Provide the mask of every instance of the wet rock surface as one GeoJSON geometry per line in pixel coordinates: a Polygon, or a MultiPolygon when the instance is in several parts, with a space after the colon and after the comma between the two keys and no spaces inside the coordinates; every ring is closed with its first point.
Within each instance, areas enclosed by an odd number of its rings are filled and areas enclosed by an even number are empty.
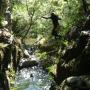
{"type": "Polygon", "coordinates": [[[19,64],[19,68],[18,66],[19,70],[23,69],[24,68],[30,68],[34,66],[37,66],[38,64],[38,62],[36,61],[27,61],[23,62],[20,66],[19,64]]]}

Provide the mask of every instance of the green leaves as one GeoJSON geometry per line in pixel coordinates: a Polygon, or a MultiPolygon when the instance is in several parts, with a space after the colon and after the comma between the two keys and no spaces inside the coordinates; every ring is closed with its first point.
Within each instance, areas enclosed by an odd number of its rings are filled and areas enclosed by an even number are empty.
{"type": "MultiPolygon", "coordinates": [[[[30,35],[34,33],[41,34],[43,33],[43,35],[47,35],[46,34],[50,35],[53,27],[52,24],[51,20],[47,20],[40,18],[43,16],[50,16],[51,12],[53,12],[54,11],[58,16],[62,18],[61,22],[60,20],[60,25],[61,29],[60,32],[64,33],[68,31],[72,25],[73,25],[78,22],[81,18],[83,18],[82,12],[80,8],[81,8],[81,4],[79,0],[33,0],[35,1],[31,0],[27,0],[25,1],[21,0],[19,4],[18,3],[14,4],[13,11],[14,20],[16,18],[20,18],[19,22],[18,23],[18,28],[19,28],[20,25],[20,27],[27,26],[24,28],[22,28],[24,32],[22,32],[22,34],[26,32],[29,25],[31,25],[30,29],[28,33],[28,35],[30,35]]],[[[21,32],[20,29],[17,29],[21,32]]]]}

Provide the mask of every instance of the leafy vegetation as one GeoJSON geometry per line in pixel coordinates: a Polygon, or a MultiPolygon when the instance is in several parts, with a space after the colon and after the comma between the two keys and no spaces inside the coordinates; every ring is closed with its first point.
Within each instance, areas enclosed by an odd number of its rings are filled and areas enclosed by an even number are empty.
{"type": "MultiPolygon", "coordinates": [[[[20,50],[22,50],[21,46],[22,46],[28,49],[28,47],[31,48],[33,48],[32,53],[33,54],[35,54],[39,59],[39,61],[44,69],[48,71],[51,74],[55,76],[60,77],[60,76],[55,74],[59,73],[58,68],[62,67],[66,68],[65,69],[69,67],[68,65],[73,68],[73,63],[77,63],[73,60],[75,59],[77,60],[76,56],[71,62],[70,62],[66,64],[65,60],[64,62],[62,56],[65,55],[68,57],[63,56],[67,61],[67,58],[71,58],[72,56],[71,52],[74,52],[71,50],[77,51],[81,48],[78,44],[80,40],[80,35],[81,31],[85,30],[89,30],[90,24],[90,20],[89,22],[90,16],[90,0],[6,0],[2,1],[2,0],[0,2],[0,31],[1,29],[0,36],[1,34],[0,38],[3,35],[2,30],[12,29],[12,31],[9,30],[11,35],[17,38],[17,37],[20,38],[23,45],[19,45],[20,50]],[[56,30],[56,31],[60,37],[56,38],[54,38],[54,34],[52,34],[52,30],[55,29],[52,21],[53,21],[51,17],[51,13],[54,13],[58,18],[58,20],[59,24],[57,29],[56,30]],[[9,6],[10,10],[10,17],[9,19],[6,19],[5,14],[9,6]],[[73,31],[75,31],[77,32],[79,37],[71,40],[71,37],[73,37],[73,31]],[[67,53],[70,48],[70,53],[71,57],[69,57],[67,53]],[[9,22],[4,26],[5,21],[9,22]],[[65,63],[61,66],[60,66],[62,62],[63,63],[65,63]],[[60,17],[61,19],[60,21],[59,19],[60,17]],[[13,18],[11,18],[12,15],[13,18]],[[12,20],[11,21],[11,22],[8,21],[12,20]]],[[[14,84],[13,83],[15,72],[13,72],[12,68],[8,75],[12,77],[8,77],[11,79],[11,83],[14,84]]],[[[16,89],[13,89],[13,84],[12,86],[11,89],[12,90],[19,90],[22,88],[18,86],[16,89]]],[[[7,43],[3,45],[0,41],[0,48],[4,47],[4,45],[8,45],[7,43]]],[[[28,86],[28,83],[24,83],[26,84],[22,87],[25,88],[28,86]]],[[[0,52],[4,52],[3,48],[0,52]]],[[[89,45],[86,41],[85,44],[86,42],[89,47],[89,45]]],[[[16,46],[12,49],[14,50],[16,46]]],[[[63,70],[62,72],[62,77],[63,75],[63,70]]],[[[83,55],[83,53],[86,49],[82,52],[83,55]]],[[[0,39],[1,40],[3,38],[1,38],[0,39]]],[[[77,54],[78,53],[74,54],[77,55],[77,54]]],[[[18,52],[19,54],[19,49],[18,52]]]]}
{"type": "Polygon", "coordinates": [[[28,0],[25,1],[24,0],[18,1],[18,4],[17,1],[14,1],[13,12],[14,22],[14,26],[13,30],[17,35],[21,35],[23,37],[29,36],[27,37],[33,36],[37,37],[39,33],[40,34],[41,34],[45,37],[50,36],[52,28],[52,25],[51,20],[46,20],[41,17],[44,16],[50,16],[51,11],[52,12],[55,12],[62,20],[60,22],[60,28],[59,32],[64,35],[65,35],[66,31],[67,33],[69,29],[70,31],[70,28],[74,25],[84,17],[83,12],[81,1],[77,0],[71,0],[73,1],[67,0],[57,0],[59,1],[53,0],[48,0],[50,1],[46,0],[47,1],[39,0],[33,0],[35,1],[31,0],[30,1],[28,0]],[[27,33],[28,31],[28,35],[27,33]]]}

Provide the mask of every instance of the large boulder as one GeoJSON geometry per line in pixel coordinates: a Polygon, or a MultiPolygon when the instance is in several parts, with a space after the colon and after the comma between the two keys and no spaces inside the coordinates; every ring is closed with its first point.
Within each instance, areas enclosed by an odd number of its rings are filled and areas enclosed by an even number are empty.
{"type": "Polygon", "coordinates": [[[61,86],[59,90],[90,90],[90,76],[72,76],[67,78],[61,83],[60,87],[61,86]]]}
{"type": "Polygon", "coordinates": [[[38,64],[38,62],[36,61],[27,61],[23,62],[20,66],[19,64],[19,68],[18,66],[19,70],[23,69],[24,68],[30,68],[34,66],[37,66],[38,64]]]}
{"type": "Polygon", "coordinates": [[[84,31],[83,33],[82,31],[78,40],[75,44],[70,47],[72,48],[67,48],[63,54],[62,55],[58,64],[57,65],[57,72],[56,76],[57,80],[57,83],[60,84],[64,79],[73,75],[86,75],[90,74],[90,68],[89,70],[90,66],[90,38],[89,40],[90,36],[90,32],[84,31]]]}
{"type": "Polygon", "coordinates": [[[1,29],[0,30],[0,42],[11,44],[12,44],[13,40],[14,40],[14,36],[10,33],[8,29],[4,28],[3,28],[1,29]]]}

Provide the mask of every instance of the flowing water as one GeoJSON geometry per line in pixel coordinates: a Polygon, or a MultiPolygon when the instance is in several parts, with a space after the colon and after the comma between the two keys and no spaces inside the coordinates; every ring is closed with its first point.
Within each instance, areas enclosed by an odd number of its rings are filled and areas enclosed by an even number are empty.
{"type": "MultiPolygon", "coordinates": [[[[15,88],[16,86],[17,90],[49,90],[50,86],[51,86],[52,80],[48,73],[44,71],[40,65],[36,66],[35,66],[31,68],[25,69],[23,69],[16,73],[15,84],[15,88]]],[[[35,59],[35,57],[33,58],[32,56],[32,59],[35,59]]]]}

